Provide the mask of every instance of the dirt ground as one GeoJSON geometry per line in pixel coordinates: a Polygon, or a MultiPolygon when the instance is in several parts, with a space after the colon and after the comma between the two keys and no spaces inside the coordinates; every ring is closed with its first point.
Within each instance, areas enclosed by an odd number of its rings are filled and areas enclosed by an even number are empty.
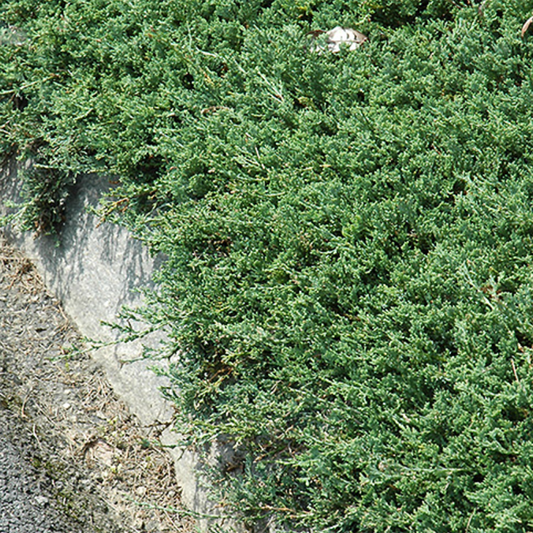
{"type": "Polygon", "coordinates": [[[127,533],[140,532],[167,533],[171,532],[190,533],[196,531],[194,521],[180,503],[180,491],[175,482],[171,461],[158,440],[162,427],[142,427],[114,395],[102,372],[91,360],[87,347],[57,301],[48,294],[32,264],[8,245],[0,234],[0,408],[9,421],[6,437],[16,444],[50,496],[42,496],[48,505],[63,512],[66,518],[78,524],[77,530],[85,532],[127,533]]]}

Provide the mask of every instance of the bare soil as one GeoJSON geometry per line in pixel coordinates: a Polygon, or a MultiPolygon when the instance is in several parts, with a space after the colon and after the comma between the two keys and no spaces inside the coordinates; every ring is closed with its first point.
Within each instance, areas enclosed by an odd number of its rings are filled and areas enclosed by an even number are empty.
{"type": "MultiPolygon", "coordinates": [[[[28,469],[27,497],[33,506],[41,506],[57,522],[59,514],[68,526],[62,529],[56,525],[50,531],[125,533],[144,532],[165,533],[169,532],[190,533],[196,530],[193,520],[180,504],[180,491],[175,481],[171,460],[157,439],[163,427],[142,427],[114,395],[103,373],[90,358],[89,350],[58,302],[48,293],[32,264],[12,248],[0,234],[0,435],[4,441],[4,459],[16,453],[28,469]]],[[[18,533],[17,529],[10,528],[10,533],[18,533]]],[[[44,526],[34,531],[47,531],[44,526]]]]}

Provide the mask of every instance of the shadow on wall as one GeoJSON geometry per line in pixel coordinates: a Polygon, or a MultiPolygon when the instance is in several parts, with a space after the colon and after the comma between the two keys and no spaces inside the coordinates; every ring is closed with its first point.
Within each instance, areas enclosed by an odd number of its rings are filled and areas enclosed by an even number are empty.
{"type": "MultiPolygon", "coordinates": [[[[160,397],[159,388],[169,383],[148,368],[156,364],[142,359],[143,345],[155,346],[164,338],[163,334],[153,333],[139,341],[106,345],[117,340],[119,333],[101,322],[115,323],[123,306],[136,307],[142,303],[142,295],[138,290],[144,287],[153,287],[152,276],[156,263],[139,241],[133,239],[126,229],[110,223],[100,223],[99,218],[87,211],[91,207],[96,207],[101,194],[110,189],[108,178],[84,174],[73,187],[67,207],[66,221],[58,236],[36,236],[28,232],[22,233],[12,226],[5,228],[7,237],[34,262],[48,288],[61,302],[64,309],[77,325],[82,335],[106,347],[95,351],[95,357],[105,369],[114,388],[127,402],[140,419],[152,423],[156,420],[165,423],[171,419],[172,407],[160,397]],[[122,363],[133,360],[137,362],[129,364],[122,363]]],[[[0,214],[4,215],[12,212],[5,203],[20,203],[21,182],[18,176],[17,162],[13,159],[0,173],[0,214]]]]}
{"type": "MultiPolygon", "coordinates": [[[[202,466],[197,454],[190,450],[176,447],[177,439],[171,425],[174,406],[162,397],[159,389],[168,385],[168,380],[152,371],[150,367],[166,365],[166,361],[149,361],[141,358],[143,345],[156,346],[165,336],[161,333],[151,333],[138,341],[106,345],[116,340],[117,333],[101,322],[115,323],[123,306],[135,307],[143,302],[139,288],[153,288],[152,274],[162,261],[151,258],[146,248],[124,228],[112,223],[103,223],[94,215],[88,212],[89,208],[96,207],[102,194],[110,190],[111,186],[107,178],[93,175],[84,175],[79,177],[71,192],[66,208],[66,220],[58,238],[53,236],[34,236],[28,232],[22,233],[12,226],[5,229],[7,237],[34,262],[48,288],[60,301],[83,335],[105,345],[92,354],[93,358],[103,367],[113,388],[144,424],[168,426],[161,436],[162,443],[167,446],[174,461],[177,480],[182,489],[183,503],[192,510],[203,515],[220,515],[220,507],[210,500],[208,484],[202,474],[202,466]]],[[[0,216],[10,213],[5,202],[20,203],[21,182],[18,177],[18,163],[13,158],[4,168],[0,168],[0,216]]],[[[198,521],[201,531],[211,531],[215,525],[223,531],[245,532],[243,526],[231,519],[206,518],[198,521]]],[[[212,461],[222,460],[232,451],[214,443],[212,451],[212,461]]]]}
{"type": "MultiPolygon", "coordinates": [[[[114,322],[123,306],[137,307],[143,300],[139,290],[144,287],[153,288],[152,273],[162,261],[151,258],[146,248],[123,228],[111,223],[101,223],[95,215],[88,213],[88,208],[97,207],[99,198],[111,188],[108,178],[92,175],[81,175],[72,188],[66,210],[66,221],[58,236],[40,236],[36,238],[28,233],[21,234],[13,227],[6,228],[7,235],[37,263],[47,285],[65,305],[67,311],[81,327],[85,335],[103,340],[112,340],[113,334],[109,328],[102,328],[101,321],[114,322]]],[[[2,214],[12,211],[5,207],[5,200],[19,203],[21,187],[16,161],[12,160],[9,165],[0,175],[0,197],[3,201],[0,207],[2,214]]]]}

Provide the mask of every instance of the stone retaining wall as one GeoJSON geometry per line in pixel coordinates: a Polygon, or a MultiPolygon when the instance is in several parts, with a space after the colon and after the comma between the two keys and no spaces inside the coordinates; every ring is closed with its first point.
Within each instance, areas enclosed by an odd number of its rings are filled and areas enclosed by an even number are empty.
{"type": "MultiPolygon", "coordinates": [[[[158,262],[149,256],[147,250],[122,227],[101,221],[95,215],[88,212],[88,208],[97,206],[99,197],[110,187],[108,179],[87,175],[79,178],[66,205],[66,221],[59,238],[43,236],[36,238],[28,233],[22,233],[10,226],[5,229],[6,235],[36,266],[49,290],[62,302],[63,307],[83,335],[94,341],[105,344],[115,340],[115,333],[101,322],[115,322],[122,306],[136,307],[143,300],[138,288],[151,286],[151,276],[158,262]]],[[[168,424],[161,436],[162,443],[167,446],[174,460],[177,480],[182,489],[183,503],[192,510],[203,515],[218,514],[217,505],[208,499],[205,479],[200,475],[201,469],[197,455],[188,450],[175,447],[177,440],[171,426],[173,405],[162,398],[159,388],[166,385],[166,380],[147,368],[154,363],[139,359],[143,348],[138,340],[127,344],[110,344],[95,351],[93,356],[103,367],[114,390],[144,424],[168,424]]],[[[13,159],[0,172],[0,215],[8,214],[7,202],[17,202],[20,194],[17,164],[13,159]]],[[[199,519],[201,531],[211,531],[218,528],[224,531],[244,532],[245,528],[232,520],[199,519]]],[[[156,343],[161,339],[154,335],[143,338],[143,343],[156,343]]]]}

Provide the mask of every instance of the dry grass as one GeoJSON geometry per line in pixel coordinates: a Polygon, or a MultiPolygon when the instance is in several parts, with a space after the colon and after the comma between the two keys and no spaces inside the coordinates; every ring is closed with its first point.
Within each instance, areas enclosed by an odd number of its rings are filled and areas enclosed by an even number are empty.
{"type": "Polygon", "coordinates": [[[171,459],[158,440],[164,426],[142,427],[115,395],[101,370],[92,362],[80,337],[57,301],[46,293],[43,282],[30,261],[23,257],[0,236],[0,328],[7,333],[0,340],[0,352],[9,353],[6,364],[18,373],[17,384],[9,394],[19,399],[16,411],[19,418],[32,426],[35,443],[44,452],[51,447],[59,460],[74,467],[86,478],[84,482],[96,487],[110,508],[134,531],[173,532],[188,533],[194,531],[194,522],[180,503],[180,490],[175,481],[171,459]]]}

